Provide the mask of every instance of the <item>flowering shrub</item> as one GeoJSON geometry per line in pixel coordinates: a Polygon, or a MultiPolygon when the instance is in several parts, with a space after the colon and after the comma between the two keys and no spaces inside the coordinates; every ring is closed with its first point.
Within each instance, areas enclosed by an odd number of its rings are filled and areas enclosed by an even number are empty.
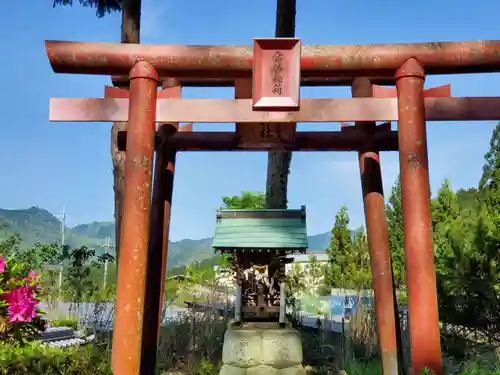
{"type": "Polygon", "coordinates": [[[35,272],[31,271],[27,272],[25,266],[17,264],[10,259],[6,259],[0,256],[0,340],[12,342],[24,343],[35,338],[42,329],[46,326],[41,318],[41,312],[38,308],[40,287],[39,286],[39,277],[35,272]]]}

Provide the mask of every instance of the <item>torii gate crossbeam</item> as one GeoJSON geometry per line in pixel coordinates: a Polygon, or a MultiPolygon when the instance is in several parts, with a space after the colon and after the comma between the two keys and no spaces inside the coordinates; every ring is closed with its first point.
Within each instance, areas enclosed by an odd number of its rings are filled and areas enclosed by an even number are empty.
{"type": "MultiPolygon", "coordinates": [[[[145,60],[152,64],[161,77],[199,78],[201,82],[208,79],[250,77],[252,73],[253,61],[252,46],[204,46],[158,45],[53,41],[46,41],[47,54],[55,73],[63,73],[114,75],[127,75],[138,60],[145,60]]],[[[484,73],[500,71],[500,40],[482,41],[413,43],[407,44],[340,45],[304,46],[302,51],[301,66],[301,74],[302,78],[313,77],[319,81],[334,77],[347,77],[351,78],[363,76],[388,77],[392,78],[399,67],[409,58],[416,58],[425,68],[426,74],[484,73]]]]}

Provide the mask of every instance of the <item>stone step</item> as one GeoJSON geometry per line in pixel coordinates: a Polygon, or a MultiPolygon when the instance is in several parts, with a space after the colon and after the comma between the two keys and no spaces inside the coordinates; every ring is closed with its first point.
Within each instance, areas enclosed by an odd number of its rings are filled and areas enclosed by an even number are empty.
{"type": "Polygon", "coordinates": [[[94,340],[94,334],[87,337],[82,337],[70,327],[48,327],[44,332],[40,334],[39,340],[48,346],[53,347],[64,348],[72,346],[81,345],[88,343],[94,340]]]}
{"type": "Polygon", "coordinates": [[[48,342],[58,340],[63,340],[76,338],[77,336],[76,332],[70,327],[48,327],[45,331],[41,333],[39,339],[43,342],[48,342]]]}

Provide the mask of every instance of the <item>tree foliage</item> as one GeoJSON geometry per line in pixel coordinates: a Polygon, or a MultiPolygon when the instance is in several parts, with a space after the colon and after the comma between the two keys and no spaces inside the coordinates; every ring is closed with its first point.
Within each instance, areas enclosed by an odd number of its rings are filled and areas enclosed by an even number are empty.
{"type": "Polygon", "coordinates": [[[395,286],[398,288],[404,285],[405,281],[404,239],[404,221],[402,204],[401,199],[401,182],[399,176],[391,190],[391,194],[389,197],[386,207],[386,213],[388,224],[389,244],[393,269],[394,281],[395,286]]]}
{"type": "Polygon", "coordinates": [[[456,191],[457,200],[460,210],[467,210],[476,211],[478,208],[482,200],[481,197],[481,193],[478,188],[474,187],[466,189],[460,189],[456,191]]]}
{"type": "Polygon", "coordinates": [[[16,262],[23,266],[27,270],[40,270],[48,265],[58,264],[61,259],[61,253],[59,245],[55,244],[44,244],[37,242],[32,247],[26,248],[21,248],[21,237],[19,234],[15,234],[0,242],[0,255],[6,258],[10,257],[16,259],[16,262]]]}
{"type": "Polygon", "coordinates": [[[336,215],[330,245],[327,250],[328,258],[328,264],[325,277],[325,284],[331,288],[355,289],[360,290],[370,286],[371,272],[368,248],[366,237],[363,229],[353,236],[349,226],[350,221],[347,207],[343,206],[336,215]]]}
{"type": "Polygon", "coordinates": [[[452,191],[449,181],[444,182],[432,205],[434,240],[436,251],[436,263],[440,319],[445,322],[468,327],[477,330],[488,340],[500,343],[500,278],[499,274],[500,256],[500,148],[500,123],[494,130],[490,143],[490,149],[485,155],[485,161],[478,189],[459,190],[456,194],[452,191]]]}
{"type": "MultiPolygon", "coordinates": [[[[79,4],[84,7],[95,8],[97,17],[101,18],[110,13],[122,11],[122,3],[127,0],[78,0],[79,4]]],[[[72,6],[74,2],[73,0],[53,0],[53,8],[60,5],[65,6],[72,6]]]]}
{"type": "Polygon", "coordinates": [[[500,156],[498,152],[500,145],[500,122],[495,128],[493,132],[492,136],[490,140],[490,150],[486,153],[484,157],[485,161],[483,166],[482,173],[479,183],[479,189],[488,189],[492,191],[498,190],[500,186],[498,182],[500,178],[500,156]]]}
{"type": "Polygon", "coordinates": [[[306,288],[307,294],[314,295],[318,295],[322,294],[322,287],[324,282],[324,278],[326,271],[326,269],[322,263],[318,261],[317,257],[313,255],[309,255],[309,260],[305,267],[304,272],[307,283],[306,288]]]}
{"type": "Polygon", "coordinates": [[[286,278],[286,305],[293,309],[294,314],[293,315],[301,309],[299,297],[302,293],[306,290],[305,275],[304,271],[298,263],[292,263],[291,271],[287,273],[286,278]]]}
{"type": "Polygon", "coordinates": [[[265,193],[259,192],[243,191],[240,196],[225,196],[222,198],[223,204],[223,208],[232,209],[261,209],[265,208],[265,193]]]}
{"type": "Polygon", "coordinates": [[[498,214],[500,211],[500,156],[499,152],[500,148],[500,122],[494,129],[490,142],[490,149],[484,156],[485,161],[479,185],[479,189],[481,192],[481,200],[491,214],[498,214]]]}

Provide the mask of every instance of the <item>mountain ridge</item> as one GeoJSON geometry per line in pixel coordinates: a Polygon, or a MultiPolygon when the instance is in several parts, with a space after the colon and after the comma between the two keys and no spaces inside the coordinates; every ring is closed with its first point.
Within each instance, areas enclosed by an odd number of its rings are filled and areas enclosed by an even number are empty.
{"type": "MultiPolygon", "coordinates": [[[[33,206],[27,209],[0,209],[0,241],[16,233],[20,234],[22,240],[21,247],[29,247],[37,242],[46,243],[60,243],[62,229],[60,220],[50,212],[42,208],[33,206]]],[[[115,232],[114,222],[108,221],[94,221],[89,223],[81,224],[71,227],[65,227],[65,243],[71,247],[87,246],[95,249],[97,254],[108,252],[114,255],[114,249],[105,246],[106,238],[110,238],[114,244],[115,232]]],[[[173,268],[209,258],[214,254],[212,247],[212,237],[200,239],[185,239],[169,242],[168,257],[168,268],[173,268]]],[[[308,236],[310,251],[321,251],[328,247],[331,235],[326,233],[308,236]]]]}

